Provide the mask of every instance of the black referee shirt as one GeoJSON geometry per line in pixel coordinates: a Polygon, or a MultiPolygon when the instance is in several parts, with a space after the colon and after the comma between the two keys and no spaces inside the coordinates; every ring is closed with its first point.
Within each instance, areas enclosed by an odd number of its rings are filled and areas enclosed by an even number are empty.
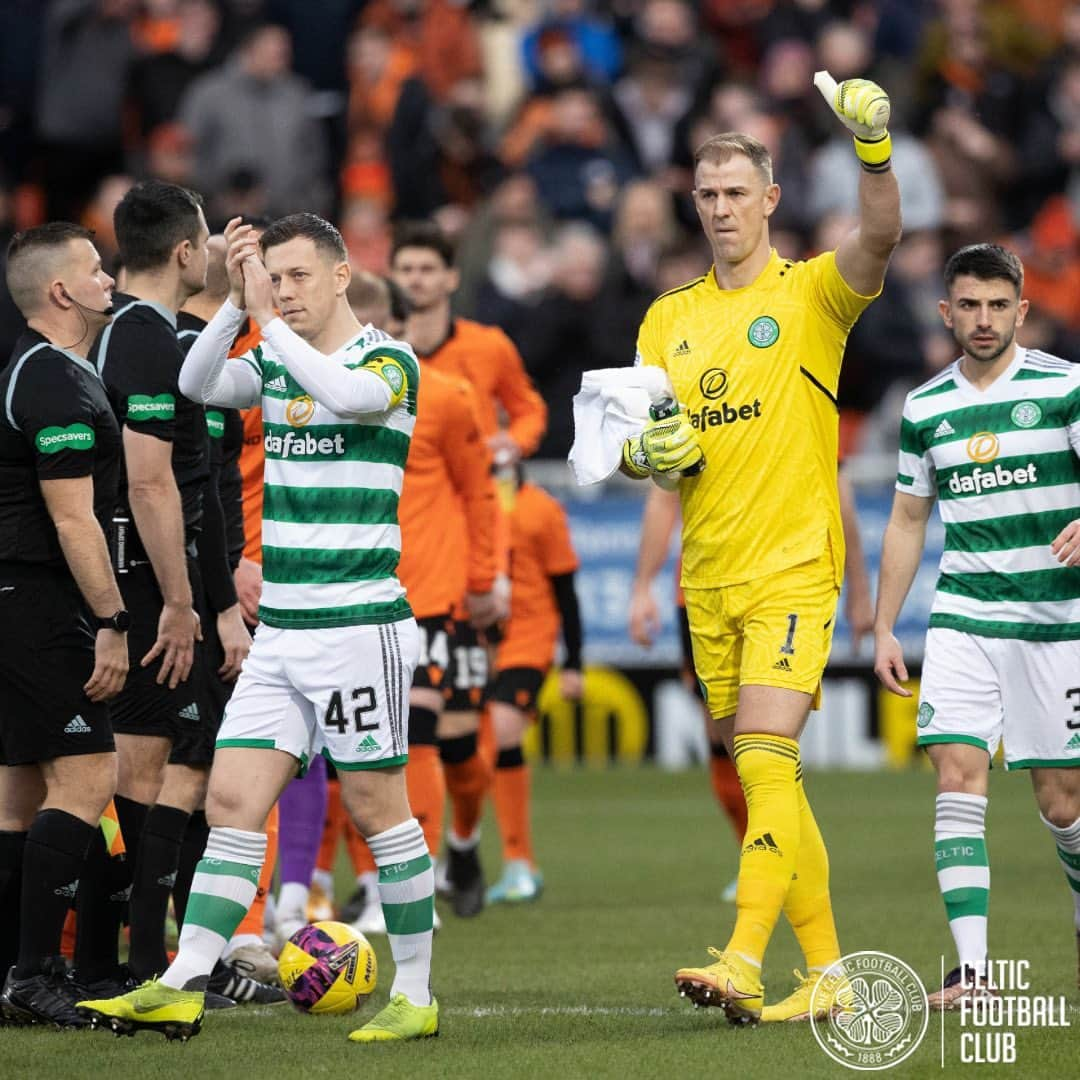
{"type": "MultiPolygon", "coordinates": [[[[206,422],[202,406],[188,400],[179,392],[178,377],[184,354],[177,338],[176,314],[158,304],[114,291],[113,304],[116,313],[111,324],[101,332],[89,355],[104,384],[112,407],[120,426],[172,443],[172,467],[182,504],[186,543],[196,538],[201,523],[203,493],[209,470],[206,422]]],[[[130,518],[126,469],[121,469],[118,507],[130,518]]]]}
{"type": "Polygon", "coordinates": [[[67,566],[40,488],[40,481],[93,476],[95,513],[108,538],[122,458],[120,432],[101,381],[89,361],[52,345],[38,332],[28,329],[19,339],[11,359],[0,374],[0,561],[67,566]]]}

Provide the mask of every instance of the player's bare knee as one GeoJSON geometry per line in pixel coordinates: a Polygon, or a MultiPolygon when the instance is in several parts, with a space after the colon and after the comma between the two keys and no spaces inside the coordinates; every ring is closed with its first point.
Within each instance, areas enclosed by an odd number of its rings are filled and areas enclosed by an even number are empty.
{"type": "Polygon", "coordinates": [[[12,766],[0,770],[0,831],[11,832],[23,832],[28,829],[38,809],[45,799],[46,787],[40,768],[36,765],[12,766]]]}
{"type": "Polygon", "coordinates": [[[497,748],[501,750],[514,748],[520,745],[525,731],[528,725],[528,716],[521,710],[504,702],[492,702],[491,707],[491,719],[497,748]]]}
{"type": "Polygon", "coordinates": [[[209,768],[194,766],[169,764],[166,768],[164,780],[157,798],[158,802],[193,813],[206,797],[209,775],[209,768]]]}
{"type": "Polygon", "coordinates": [[[412,816],[408,801],[403,769],[396,767],[391,769],[363,771],[339,774],[343,804],[360,833],[365,837],[375,836],[406,821],[412,816]]]}

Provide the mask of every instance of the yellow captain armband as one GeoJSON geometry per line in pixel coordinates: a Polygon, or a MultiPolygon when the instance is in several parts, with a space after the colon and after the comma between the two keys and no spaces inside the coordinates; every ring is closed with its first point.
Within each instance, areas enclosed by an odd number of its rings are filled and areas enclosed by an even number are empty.
{"type": "Polygon", "coordinates": [[[372,371],[380,376],[387,384],[391,391],[390,406],[396,406],[405,398],[408,387],[408,381],[406,372],[402,364],[394,357],[377,355],[365,359],[362,365],[364,369],[372,371]]]}

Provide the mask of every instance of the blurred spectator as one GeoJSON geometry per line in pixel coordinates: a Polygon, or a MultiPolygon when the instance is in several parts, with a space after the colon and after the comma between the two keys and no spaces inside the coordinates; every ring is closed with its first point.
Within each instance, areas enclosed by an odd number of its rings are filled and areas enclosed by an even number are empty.
{"type": "Polygon", "coordinates": [[[548,428],[536,454],[541,457],[566,458],[573,440],[572,398],[579,388],[583,370],[632,364],[633,352],[620,351],[611,334],[610,307],[600,302],[606,255],[604,239],[590,226],[578,223],[563,226],[557,234],[552,253],[552,284],[516,341],[534,384],[548,406],[548,428]]]}
{"type": "Polygon", "coordinates": [[[38,83],[36,115],[48,217],[76,221],[101,175],[121,171],[124,165],[123,128],[123,102],[130,70],[135,56],[129,22],[138,9],[138,0],[55,0],[48,10],[38,83]]]}
{"type": "Polygon", "coordinates": [[[270,212],[266,187],[261,174],[242,165],[228,174],[217,189],[211,191],[205,210],[207,219],[213,231],[220,231],[228,221],[237,216],[243,217],[247,221],[254,219],[272,219],[275,215],[270,212]]]}
{"type": "Polygon", "coordinates": [[[545,248],[541,229],[535,221],[510,221],[500,224],[496,229],[492,253],[487,269],[487,276],[480,285],[472,313],[477,321],[499,325],[516,343],[525,335],[527,322],[535,316],[536,308],[549,282],[551,274],[551,259],[545,248]]]}
{"type": "Polygon", "coordinates": [[[619,128],[634,154],[638,168],[648,173],[666,169],[672,161],[676,124],[688,113],[693,101],[692,89],[679,78],[679,66],[674,57],[662,52],[643,51],[632,60],[628,73],[615,86],[612,94],[619,128]]]}
{"type": "Polygon", "coordinates": [[[633,166],[628,156],[611,136],[594,92],[584,86],[563,88],[554,98],[553,130],[529,160],[527,170],[535,182],[539,196],[556,218],[586,220],[605,232],[609,228],[619,189],[634,174],[633,166]]]}
{"type": "Polygon", "coordinates": [[[115,208],[134,183],[134,179],[124,173],[105,176],[98,185],[92,200],[87,206],[81,218],[81,223],[95,232],[94,243],[101,255],[104,266],[110,267],[114,265],[118,252],[118,246],[113,222],[115,208]]]}
{"type": "Polygon", "coordinates": [[[463,78],[451,88],[442,104],[433,98],[425,78],[414,77],[405,82],[386,139],[387,156],[392,176],[396,218],[418,220],[432,217],[446,207],[472,208],[481,197],[488,196],[503,174],[502,166],[492,147],[493,139],[483,109],[482,86],[478,80],[463,78]]]}
{"type": "Polygon", "coordinates": [[[446,0],[371,0],[362,14],[363,25],[379,28],[410,51],[414,58],[415,70],[419,72],[432,96],[438,101],[445,99],[455,85],[463,79],[482,76],[482,66],[478,39],[470,16],[461,4],[446,0]]]}
{"type": "MultiPolygon", "coordinates": [[[[1020,149],[1019,182],[1017,186],[1017,197],[1022,203],[1021,215],[1024,220],[1030,219],[1053,194],[1063,190],[1068,193],[1075,209],[1080,211],[1080,54],[1063,53],[1055,60],[1053,76],[1046,86],[1044,95],[1038,107],[1031,109],[1025,125],[1020,149]]],[[[1075,20],[1080,23],[1080,13],[1075,20]]]]}
{"type": "Polygon", "coordinates": [[[1073,331],[1080,331],[1080,305],[1076,302],[1080,294],[1080,233],[1072,207],[1064,196],[1055,196],[1039,211],[1027,232],[1017,238],[1014,245],[1024,262],[1024,295],[1049,318],[1055,319],[1063,326],[1073,331]]]}
{"type": "Polygon", "coordinates": [[[21,0],[17,2],[0,4],[0,169],[10,183],[19,184],[26,178],[28,164],[32,159],[31,145],[34,137],[34,105],[36,84],[45,24],[46,6],[33,0],[21,0]]]}
{"type": "Polygon", "coordinates": [[[220,64],[224,58],[220,34],[222,22],[218,7],[212,0],[177,0],[175,40],[169,48],[140,58],[134,66],[130,89],[139,113],[142,131],[147,134],[161,125],[175,120],[181,99],[189,86],[196,78],[220,64]]]}
{"type": "Polygon", "coordinates": [[[1021,71],[1029,68],[1038,52],[1034,38],[1017,19],[1000,5],[974,3],[970,0],[947,0],[942,5],[942,18],[927,26],[921,53],[913,130],[924,139],[934,156],[947,194],[945,221],[951,247],[983,238],[990,232],[1019,224],[1007,196],[1020,167],[1017,150],[1027,112],[1021,71]]]}
{"type": "Polygon", "coordinates": [[[162,124],[150,133],[147,148],[147,173],[152,177],[190,188],[193,184],[194,162],[192,140],[187,130],[178,124],[162,124]]]}
{"type": "Polygon", "coordinates": [[[309,114],[310,86],[290,71],[291,47],[288,33],[278,25],[266,24],[253,27],[226,66],[199,78],[188,90],[181,104],[181,120],[194,136],[198,185],[202,191],[216,192],[242,169],[255,178],[266,193],[265,212],[275,217],[304,209],[326,215],[331,205],[331,190],[327,180],[327,153],[323,132],[309,114]]]}
{"type": "Polygon", "coordinates": [[[589,0],[542,0],[540,20],[526,29],[521,42],[522,59],[528,84],[533,91],[565,83],[564,73],[582,74],[596,83],[610,83],[621,70],[621,44],[612,26],[592,12],[589,0]]]}
{"type": "Polygon", "coordinates": [[[348,40],[348,57],[350,87],[349,110],[349,131],[372,128],[381,131],[388,126],[394,113],[403,83],[416,72],[417,61],[413,51],[397,40],[383,27],[360,25],[348,40]]]}
{"type": "MultiPolygon", "coordinates": [[[[6,365],[25,326],[25,321],[12,299],[7,289],[3,287],[0,291],[0,364],[6,365]]],[[[0,282],[5,281],[7,248],[15,232],[13,216],[12,193],[9,187],[0,183],[0,282]]]]}
{"type": "Polygon", "coordinates": [[[656,277],[657,296],[688,283],[711,271],[711,255],[706,242],[700,233],[684,234],[674,243],[660,254],[657,262],[656,277]]]}
{"type": "Polygon", "coordinates": [[[375,273],[383,273],[388,269],[390,248],[392,236],[385,205],[378,201],[362,197],[351,197],[344,202],[341,217],[341,229],[352,264],[356,268],[375,273]]]}

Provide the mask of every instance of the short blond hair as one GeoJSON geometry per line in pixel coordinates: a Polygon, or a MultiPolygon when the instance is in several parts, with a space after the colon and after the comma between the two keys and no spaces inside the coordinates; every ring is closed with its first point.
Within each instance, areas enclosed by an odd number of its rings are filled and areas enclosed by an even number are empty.
{"type": "Polygon", "coordinates": [[[769,151],[762,142],[750,135],[738,132],[726,132],[712,136],[699,146],[694,156],[694,167],[703,162],[714,164],[724,164],[734,155],[741,154],[749,159],[769,185],[773,182],[772,160],[769,151]]]}

